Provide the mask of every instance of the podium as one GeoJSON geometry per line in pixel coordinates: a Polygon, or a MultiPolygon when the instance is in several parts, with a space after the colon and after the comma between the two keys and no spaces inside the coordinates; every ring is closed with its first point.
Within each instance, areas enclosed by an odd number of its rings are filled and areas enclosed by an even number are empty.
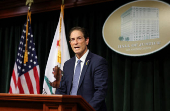
{"type": "Polygon", "coordinates": [[[66,95],[52,95],[34,94],[14,94],[0,93],[0,111],[95,111],[81,96],[77,95],[78,96],[66,95]]]}

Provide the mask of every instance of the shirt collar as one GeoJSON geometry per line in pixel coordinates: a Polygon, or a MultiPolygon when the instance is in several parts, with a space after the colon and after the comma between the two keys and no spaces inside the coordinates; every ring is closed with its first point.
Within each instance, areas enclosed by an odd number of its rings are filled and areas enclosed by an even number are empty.
{"type": "MultiPolygon", "coordinates": [[[[89,48],[84,55],[80,58],[81,62],[84,62],[88,54],[89,50],[89,48]]],[[[76,56],[76,64],[78,60],[79,60],[76,56]]]]}

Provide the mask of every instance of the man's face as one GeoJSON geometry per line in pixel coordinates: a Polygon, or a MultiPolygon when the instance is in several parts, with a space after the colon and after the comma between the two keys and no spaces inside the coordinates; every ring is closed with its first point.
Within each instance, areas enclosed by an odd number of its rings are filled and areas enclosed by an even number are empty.
{"type": "Polygon", "coordinates": [[[81,31],[77,30],[74,30],[70,35],[70,44],[72,49],[76,55],[79,60],[83,55],[84,55],[87,50],[87,46],[89,42],[89,38],[85,39],[84,36],[84,35],[81,31]]]}

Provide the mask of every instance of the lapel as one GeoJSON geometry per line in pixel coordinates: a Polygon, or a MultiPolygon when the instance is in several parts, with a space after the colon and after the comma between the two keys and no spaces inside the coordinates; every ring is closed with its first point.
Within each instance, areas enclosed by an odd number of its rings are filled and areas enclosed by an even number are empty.
{"type": "Polygon", "coordinates": [[[80,78],[79,83],[78,90],[81,85],[87,70],[89,65],[91,61],[91,52],[89,50],[89,52],[84,63],[84,64],[80,78]]]}
{"type": "Polygon", "coordinates": [[[73,77],[74,73],[75,59],[75,58],[74,56],[71,60],[71,61],[69,65],[70,73],[69,71],[70,75],[69,73],[68,87],[68,91],[70,91],[67,93],[70,93],[71,88],[72,84],[73,77]]]}

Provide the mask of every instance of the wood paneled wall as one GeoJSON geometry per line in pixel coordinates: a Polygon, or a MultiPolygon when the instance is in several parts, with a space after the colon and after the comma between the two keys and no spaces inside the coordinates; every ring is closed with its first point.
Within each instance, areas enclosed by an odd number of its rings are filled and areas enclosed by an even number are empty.
{"type": "MultiPolygon", "coordinates": [[[[5,18],[13,17],[17,16],[26,15],[28,10],[28,6],[24,5],[26,4],[26,0],[0,0],[0,19],[5,18]]],[[[60,7],[62,3],[62,0],[34,0],[34,2],[31,7],[31,12],[33,13],[37,13],[50,11],[55,10],[60,10],[60,7]]],[[[105,2],[111,1],[115,1],[113,0],[64,0],[65,8],[70,8],[80,6],[93,4],[105,2]]]]}

